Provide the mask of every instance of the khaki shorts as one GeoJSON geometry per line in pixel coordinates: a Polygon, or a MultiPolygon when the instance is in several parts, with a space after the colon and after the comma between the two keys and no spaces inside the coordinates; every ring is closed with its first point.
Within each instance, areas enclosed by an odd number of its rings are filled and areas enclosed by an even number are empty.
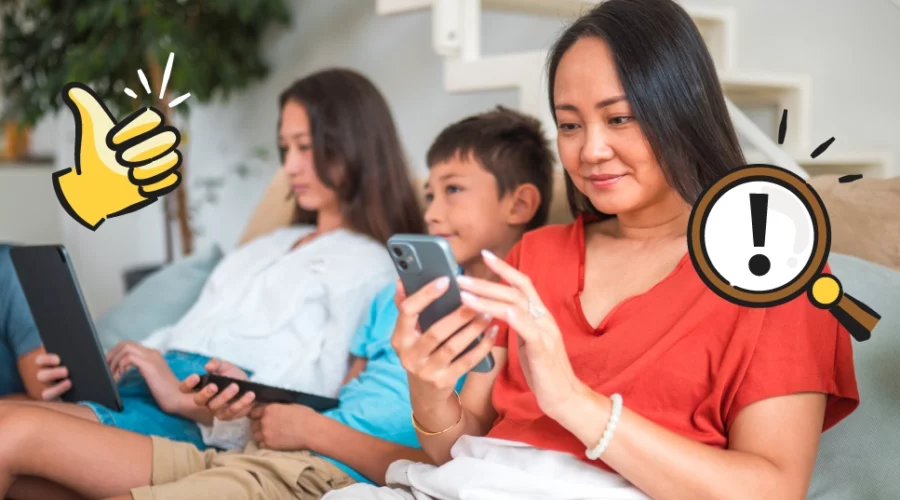
{"type": "Polygon", "coordinates": [[[285,452],[258,449],[252,442],[242,451],[218,452],[214,450],[200,451],[191,444],[152,437],[153,452],[151,486],[132,490],[133,500],[199,500],[206,499],[227,500],[298,499],[303,500],[318,499],[329,491],[353,484],[354,480],[330,462],[307,451],[285,452]]]}

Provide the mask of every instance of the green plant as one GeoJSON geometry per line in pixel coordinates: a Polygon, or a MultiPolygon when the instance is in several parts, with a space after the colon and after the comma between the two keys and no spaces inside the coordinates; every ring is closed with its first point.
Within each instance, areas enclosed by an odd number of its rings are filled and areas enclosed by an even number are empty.
{"type": "MultiPolygon", "coordinates": [[[[97,92],[116,117],[122,117],[141,106],[150,105],[166,113],[172,111],[186,115],[192,103],[205,103],[218,98],[223,99],[267,75],[268,67],[261,54],[261,39],[270,26],[289,26],[291,12],[282,0],[0,0],[0,85],[4,98],[3,120],[13,120],[23,125],[32,125],[46,115],[58,111],[63,105],[59,92],[65,83],[72,81],[85,83],[97,92]],[[164,95],[160,96],[165,65],[171,52],[175,56],[164,95]],[[172,108],[167,105],[171,98],[189,92],[192,97],[172,108]],[[151,92],[147,94],[138,76],[138,70],[143,70],[148,79],[151,92]],[[126,87],[138,95],[136,99],[125,94],[126,87]]],[[[175,193],[177,217],[181,231],[182,253],[191,253],[191,236],[185,189],[183,184],[175,193]]],[[[168,206],[172,197],[166,196],[168,206]]]]}

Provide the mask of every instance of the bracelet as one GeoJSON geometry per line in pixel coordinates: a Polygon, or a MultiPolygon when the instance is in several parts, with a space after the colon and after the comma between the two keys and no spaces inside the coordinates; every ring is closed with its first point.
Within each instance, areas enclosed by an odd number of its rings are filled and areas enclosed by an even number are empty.
{"type": "Polygon", "coordinates": [[[434,436],[442,434],[446,432],[454,427],[459,424],[462,419],[462,408],[461,399],[459,393],[454,389],[454,394],[456,395],[461,411],[459,420],[455,423],[443,430],[438,432],[431,432],[424,429],[420,426],[414,415],[414,410],[411,414],[411,418],[414,429],[425,436],[434,436]]]}
{"type": "Polygon", "coordinates": [[[622,396],[617,393],[610,395],[612,403],[612,408],[609,420],[599,442],[595,448],[586,450],[586,455],[589,459],[594,460],[598,459],[609,445],[622,413],[623,403],[622,396]]]}

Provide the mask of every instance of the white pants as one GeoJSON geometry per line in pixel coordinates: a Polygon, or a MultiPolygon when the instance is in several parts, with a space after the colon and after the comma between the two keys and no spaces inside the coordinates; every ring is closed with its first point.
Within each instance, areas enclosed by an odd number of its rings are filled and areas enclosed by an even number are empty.
{"type": "Polygon", "coordinates": [[[567,453],[537,449],[523,443],[482,437],[462,436],[451,450],[452,460],[439,467],[403,460],[391,464],[386,475],[386,487],[358,484],[326,494],[322,500],[356,499],[361,500],[477,500],[536,499],[580,500],[584,499],[625,500],[649,498],[619,475],[592,466],[567,453]]]}

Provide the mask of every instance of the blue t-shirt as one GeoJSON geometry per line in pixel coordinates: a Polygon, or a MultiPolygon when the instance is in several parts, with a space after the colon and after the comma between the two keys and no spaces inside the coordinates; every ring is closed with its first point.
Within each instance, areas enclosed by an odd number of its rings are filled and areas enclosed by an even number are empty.
{"type": "MultiPolygon", "coordinates": [[[[390,284],[375,297],[365,324],[357,332],[352,342],[350,351],[355,356],[367,359],[366,368],[358,377],[345,385],[340,392],[338,397],[340,404],[338,408],[324,412],[325,415],[354,429],[384,440],[415,448],[421,448],[410,418],[411,406],[406,372],[390,342],[398,315],[393,299],[395,294],[395,284],[390,284]]],[[[343,470],[359,483],[374,483],[349,467],[328,457],[324,457],[343,470]]],[[[460,390],[466,376],[461,379],[456,387],[460,390]]]]}
{"type": "Polygon", "coordinates": [[[9,254],[10,246],[0,244],[0,396],[24,392],[24,386],[18,372],[17,363],[18,359],[41,346],[42,342],[20,284],[9,254]]]}

